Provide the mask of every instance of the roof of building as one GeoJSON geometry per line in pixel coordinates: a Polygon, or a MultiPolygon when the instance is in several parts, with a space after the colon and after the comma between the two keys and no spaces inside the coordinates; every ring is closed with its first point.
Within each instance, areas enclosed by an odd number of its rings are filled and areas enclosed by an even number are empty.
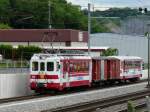
{"type": "MultiPolygon", "coordinates": [[[[78,47],[74,46],[70,47],[64,47],[60,46],[62,47],[56,46],[52,46],[54,47],[48,46],[50,47],[45,46],[44,49],[54,49],[67,50],[80,50],[87,51],[88,49],[88,47],[87,46],[83,47],[78,47]]],[[[100,46],[102,47],[96,46],[92,46],[90,47],[91,51],[101,51],[106,50],[110,47],[105,46],[105,47],[100,46]]]]}
{"type": "Polygon", "coordinates": [[[69,29],[4,29],[6,30],[2,29],[0,31],[0,41],[3,42],[68,42],[66,41],[75,42],[87,42],[88,38],[88,33],[86,31],[82,31],[69,29]]]}

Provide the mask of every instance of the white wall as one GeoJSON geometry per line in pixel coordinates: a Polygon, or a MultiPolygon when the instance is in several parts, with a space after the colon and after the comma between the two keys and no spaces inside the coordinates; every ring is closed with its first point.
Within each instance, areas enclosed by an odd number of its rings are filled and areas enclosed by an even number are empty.
{"type": "MultiPolygon", "coordinates": [[[[65,42],[52,42],[54,43],[48,42],[29,42],[29,45],[35,45],[33,46],[43,47],[43,46],[47,47],[51,47],[51,43],[53,46],[61,46],[65,47],[66,46],[65,42]]],[[[15,46],[22,45],[27,46],[28,44],[28,42],[0,42],[0,44],[3,44],[15,46]]],[[[85,42],[71,42],[71,46],[82,47],[88,46],[87,45],[87,43],[85,42]]]]}
{"type": "Polygon", "coordinates": [[[31,92],[29,86],[29,78],[30,78],[29,74],[0,74],[0,99],[5,98],[16,97],[23,96],[31,94],[31,92]]]}
{"type": "Polygon", "coordinates": [[[95,34],[92,34],[91,39],[91,45],[94,46],[109,46],[111,48],[117,48],[119,51],[119,55],[124,55],[135,56],[139,56],[143,58],[146,63],[147,61],[147,51],[148,53],[147,44],[147,38],[145,37],[140,36],[124,35],[108,33],[99,33],[95,34]]]}
{"type": "Polygon", "coordinates": [[[87,45],[87,43],[85,42],[71,42],[71,46],[80,47],[86,47],[87,45]]]}
{"type": "MultiPolygon", "coordinates": [[[[51,42],[29,42],[29,45],[32,45],[40,47],[46,46],[50,47],[51,46],[51,42]]],[[[10,45],[15,46],[22,45],[27,46],[28,44],[28,42],[0,42],[0,44],[10,45]]],[[[65,46],[65,42],[53,42],[52,45],[55,46],[65,46]]]]}

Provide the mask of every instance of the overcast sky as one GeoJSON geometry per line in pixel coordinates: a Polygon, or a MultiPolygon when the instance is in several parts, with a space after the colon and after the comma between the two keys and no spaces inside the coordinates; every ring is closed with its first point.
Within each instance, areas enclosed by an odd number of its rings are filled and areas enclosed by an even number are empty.
{"type": "Polygon", "coordinates": [[[150,7],[150,0],[67,0],[68,2],[72,2],[74,4],[83,6],[87,6],[87,5],[89,2],[93,4],[94,4],[95,7],[145,7],[143,8],[148,7],[146,8],[150,7]]]}

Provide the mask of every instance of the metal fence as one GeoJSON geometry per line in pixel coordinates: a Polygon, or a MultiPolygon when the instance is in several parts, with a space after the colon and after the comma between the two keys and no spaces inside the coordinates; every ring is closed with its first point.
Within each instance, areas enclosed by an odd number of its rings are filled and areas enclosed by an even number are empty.
{"type": "Polygon", "coordinates": [[[29,73],[29,61],[21,61],[23,60],[18,61],[6,60],[1,60],[0,63],[0,74],[4,74],[15,73],[29,73]]]}

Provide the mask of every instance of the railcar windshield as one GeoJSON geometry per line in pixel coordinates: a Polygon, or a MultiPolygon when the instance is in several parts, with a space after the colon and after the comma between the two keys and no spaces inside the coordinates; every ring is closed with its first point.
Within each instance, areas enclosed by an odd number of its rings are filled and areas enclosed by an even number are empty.
{"type": "Polygon", "coordinates": [[[54,71],[54,62],[47,62],[47,71],[54,71]]]}
{"type": "Polygon", "coordinates": [[[40,64],[40,71],[45,71],[45,64],[46,63],[42,62],[40,64]]]}
{"type": "Polygon", "coordinates": [[[32,71],[38,71],[38,62],[34,61],[33,63],[32,61],[32,71]]]}

